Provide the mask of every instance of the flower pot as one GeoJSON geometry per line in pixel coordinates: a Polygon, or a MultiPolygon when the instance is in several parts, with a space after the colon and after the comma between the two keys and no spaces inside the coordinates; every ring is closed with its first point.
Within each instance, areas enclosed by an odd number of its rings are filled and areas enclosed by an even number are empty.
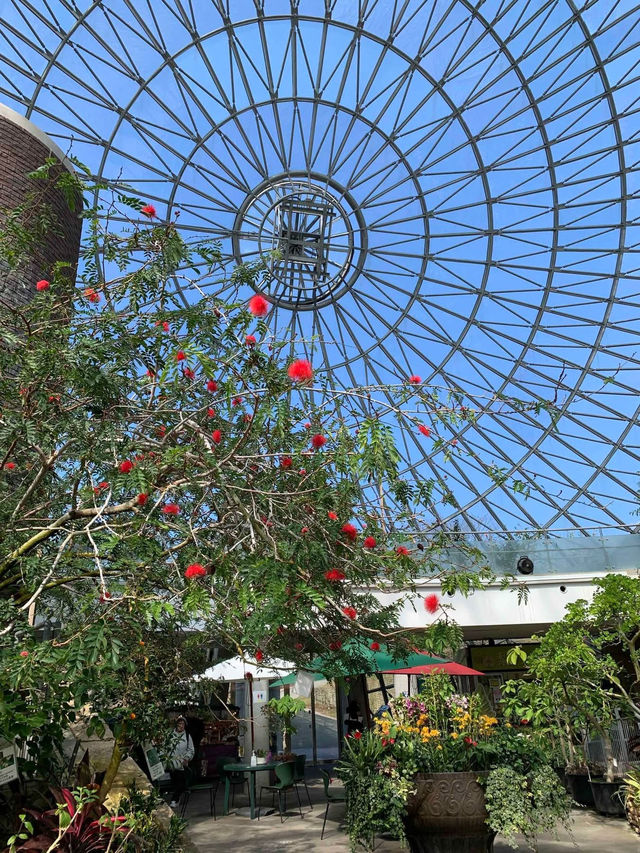
{"type": "Polygon", "coordinates": [[[257,756],[256,760],[256,764],[258,765],[262,765],[266,764],[266,757],[264,756],[257,756]]]}
{"type": "Polygon", "coordinates": [[[622,780],[611,782],[607,782],[601,779],[591,779],[591,786],[596,810],[602,815],[625,817],[625,812],[624,803],[622,798],[618,796],[618,792],[622,784],[622,780]]]}
{"type": "Polygon", "coordinates": [[[567,791],[575,802],[581,805],[590,807],[594,807],[594,798],[588,775],[571,773],[565,773],[565,786],[567,791]]]}
{"type": "Polygon", "coordinates": [[[469,772],[418,774],[413,781],[417,791],[409,799],[407,804],[408,814],[406,824],[407,836],[412,853],[492,853],[495,833],[487,826],[484,789],[477,779],[487,777],[487,773],[469,772]]]}

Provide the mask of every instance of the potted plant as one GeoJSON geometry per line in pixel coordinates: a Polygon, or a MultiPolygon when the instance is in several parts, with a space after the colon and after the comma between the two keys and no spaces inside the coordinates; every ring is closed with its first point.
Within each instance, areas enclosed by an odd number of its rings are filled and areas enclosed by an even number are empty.
{"type": "Polygon", "coordinates": [[[293,722],[295,715],[306,708],[306,704],[304,700],[300,698],[293,698],[288,694],[284,694],[280,699],[272,698],[263,706],[263,711],[267,716],[269,720],[270,726],[273,730],[281,731],[283,735],[283,753],[287,754],[291,753],[291,735],[296,733],[297,730],[293,722]]]}
{"type": "Polygon", "coordinates": [[[256,749],[255,752],[257,764],[260,765],[267,763],[267,755],[266,750],[262,749],[256,749]]]}
{"type": "Polygon", "coordinates": [[[511,839],[520,831],[531,841],[541,831],[550,829],[558,820],[568,822],[571,802],[549,762],[549,754],[534,734],[506,724],[502,725],[483,706],[481,697],[456,695],[446,674],[430,675],[418,697],[396,697],[371,731],[348,736],[337,771],[345,785],[348,829],[353,847],[360,843],[370,847],[376,833],[386,832],[400,839],[406,838],[414,853],[489,853],[497,831],[511,839]]]}

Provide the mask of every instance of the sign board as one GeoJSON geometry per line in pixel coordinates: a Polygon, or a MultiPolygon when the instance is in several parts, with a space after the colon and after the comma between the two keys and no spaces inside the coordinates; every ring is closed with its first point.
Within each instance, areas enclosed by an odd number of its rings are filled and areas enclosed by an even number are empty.
{"type": "Polygon", "coordinates": [[[6,784],[19,778],[18,768],[14,744],[4,740],[0,745],[0,785],[6,784]]]}
{"type": "Polygon", "coordinates": [[[254,704],[257,703],[265,703],[267,700],[267,691],[263,690],[257,690],[253,692],[253,700],[254,704]]]}
{"type": "Polygon", "coordinates": [[[155,781],[165,774],[165,769],[162,761],[156,747],[152,744],[146,743],[143,748],[144,753],[151,781],[155,781]]]}
{"type": "MultiPolygon", "coordinates": [[[[515,664],[508,663],[507,656],[513,647],[512,645],[496,645],[494,646],[473,646],[470,648],[471,656],[471,666],[476,669],[485,673],[490,672],[521,671],[526,669],[526,665],[520,660],[515,664]]],[[[539,645],[531,643],[524,646],[528,655],[539,645]]]]}

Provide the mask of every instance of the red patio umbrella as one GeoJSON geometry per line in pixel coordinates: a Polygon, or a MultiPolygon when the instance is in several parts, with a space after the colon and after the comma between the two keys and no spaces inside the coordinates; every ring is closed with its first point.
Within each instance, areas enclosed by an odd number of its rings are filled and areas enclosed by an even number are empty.
{"type": "Polygon", "coordinates": [[[435,672],[445,672],[451,675],[482,676],[484,673],[455,662],[442,662],[411,667],[385,670],[385,673],[392,674],[420,675],[429,674],[435,672]]]}

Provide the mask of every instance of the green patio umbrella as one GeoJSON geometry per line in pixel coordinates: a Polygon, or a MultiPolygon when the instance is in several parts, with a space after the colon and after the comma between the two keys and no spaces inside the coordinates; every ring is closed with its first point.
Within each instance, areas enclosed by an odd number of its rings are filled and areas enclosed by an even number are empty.
{"type": "Polygon", "coordinates": [[[321,673],[329,678],[382,672],[386,672],[390,670],[435,664],[450,663],[447,659],[433,656],[417,650],[410,652],[399,658],[394,658],[387,648],[383,646],[377,651],[372,651],[366,643],[350,643],[345,645],[344,649],[351,657],[351,662],[342,661],[337,662],[326,656],[320,656],[313,661],[310,670],[321,673]]]}

